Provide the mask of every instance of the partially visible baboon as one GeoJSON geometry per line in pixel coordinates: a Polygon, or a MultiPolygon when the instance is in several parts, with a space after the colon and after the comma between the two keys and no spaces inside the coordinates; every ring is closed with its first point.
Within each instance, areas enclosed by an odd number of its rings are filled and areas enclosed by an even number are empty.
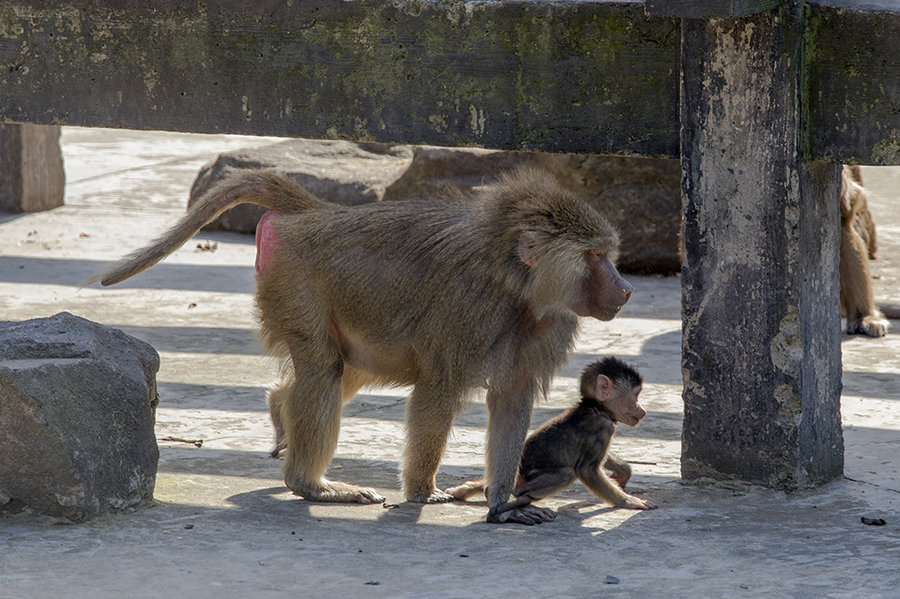
{"type": "MultiPolygon", "coordinates": [[[[339,207],[317,199],[288,178],[268,172],[251,172],[231,178],[205,195],[169,233],[95,278],[108,286],[148,268],[169,254],[224,210],[241,203],[255,203],[275,210],[260,249],[257,298],[264,343],[270,351],[285,358],[285,379],[270,395],[271,418],[285,445],[285,482],[295,493],[310,500],[371,503],[384,500],[375,490],[323,478],[336,447],[342,404],[367,384],[414,384],[407,411],[407,442],[403,475],[405,496],[413,502],[445,502],[453,498],[435,487],[435,476],[453,420],[471,389],[486,386],[489,415],[486,467],[490,483],[488,520],[498,520],[496,510],[510,498],[535,394],[545,389],[572,346],[578,315],[612,320],[633,292],[613,265],[619,238],[609,222],[542,171],[521,169],[503,176],[498,183],[473,192],[466,200],[440,198],[339,207]]],[[[515,509],[504,513],[503,520],[523,522],[533,518],[515,509]]]]}
{"type": "MultiPolygon", "coordinates": [[[[643,380],[635,370],[612,356],[588,364],[581,376],[581,399],[579,403],[541,426],[526,440],[520,462],[513,499],[494,509],[500,521],[509,510],[518,509],[532,517],[532,523],[555,519],[556,513],[549,509],[530,506],[531,502],[551,496],[569,487],[577,478],[596,495],[614,506],[632,509],[653,509],[657,507],[654,503],[624,493],[624,487],[631,475],[631,468],[626,462],[609,454],[608,449],[618,421],[635,427],[646,414],[638,400],[643,380]],[[614,472],[609,478],[603,471],[603,467],[614,472]]],[[[446,489],[455,499],[464,500],[485,490],[485,480],[474,480],[446,489]]]]}
{"type": "Polygon", "coordinates": [[[874,259],[877,248],[875,228],[867,207],[865,190],[862,185],[861,173],[858,166],[844,166],[842,170],[841,201],[841,213],[840,276],[840,299],[842,315],[846,316],[848,334],[864,334],[874,337],[884,336],[889,328],[889,323],[875,303],[868,260],[874,259]]]}

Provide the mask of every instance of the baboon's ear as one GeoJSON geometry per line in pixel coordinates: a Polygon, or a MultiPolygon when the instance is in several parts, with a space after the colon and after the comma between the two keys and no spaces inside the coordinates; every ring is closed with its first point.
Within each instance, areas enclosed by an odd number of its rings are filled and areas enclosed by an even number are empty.
{"type": "Polygon", "coordinates": [[[595,399],[599,401],[605,401],[610,398],[613,390],[613,383],[611,379],[602,374],[597,376],[597,379],[595,383],[595,399]]]}
{"type": "Polygon", "coordinates": [[[547,234],[535,231],[522,231],[519,236],[517,251],[520,259],[525,265],[530,267],[534,265],[540,257],[546,251],[546,247],[550,240],[547,234]]]}

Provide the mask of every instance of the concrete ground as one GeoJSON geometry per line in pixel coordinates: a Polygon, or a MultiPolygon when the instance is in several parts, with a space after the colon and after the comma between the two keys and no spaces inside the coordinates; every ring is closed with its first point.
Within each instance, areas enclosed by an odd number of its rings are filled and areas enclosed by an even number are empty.
{"type": "MultiPolygon", "coordinates": [[[[253,300],[254,244],[248,235],[204,233],[155,268],[115,288],[78,288],[79,283],[103,264],[145,243],[181,216],[197,168],[223,150],[269,143],[270,139],[69,129],[62,136],[67,171],[66,206],[44,213],[0,216],[0,320],[23,320],[67,311],[121,329],[152,344],[161,354],[157,432],[161,450],[155,505],[77,525],[60,524],[22,511],[0,510],[0,598],[65,597],[433,597],[900,597],[900,321],[885,339],[843,338],[846,477],[815,491],[792,495],[739,484],[685,485],[679,478],[681,403],[679,278],[631,277],[636,293],[621,317],[609,323],[585,321],[575,354],[535,413],[535,425],[572,403],[578,370],[598,353],[615,353],[640,368],[646,380],[643,402],[650,413],[638,428],[621,430],[614,447],[634,464],[633,493],[661,504],[655,511],[613,510],[595,501],[580,484],[545,504],[560,510],[559,520],[534,527],[486,525],[484,502],[425,506],[403,503],[397,477],[403,437],[404,389],[362,394],[346,406],[341,439],[329,476],[374,486],[389,499],[386,506],[312,504],[291,495],[281,481],[278,461],[267,457],[272,439],[264,395],[278,372],[256,342],[253,300]],[[860,518],[884,518],[885,526],[864,525],[860,518]]],[[[879,299],[900,305],[900,169],[865,169],[880,241],[875,284],[879,299]]],[[[477,401],[459,419],[438,477],[445,487],[481,473],[486,418],[483,402],[477,401]]]]}

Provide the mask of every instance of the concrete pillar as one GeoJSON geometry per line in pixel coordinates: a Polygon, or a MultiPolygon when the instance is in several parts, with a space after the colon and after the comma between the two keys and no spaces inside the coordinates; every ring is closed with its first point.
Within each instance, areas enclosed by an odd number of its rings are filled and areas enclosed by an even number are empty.
{"type": "Polygon", "coordinates": [[[0,212],[30,212],[50,209],[63,205],[65,177],[59,142],[60,126],[24,124],[0,124],[0,212]]]}
{"type": "Polygon", "coordinates": [[[787,0],[775,9],[737,18],[685,18],[682,22],[682,179],[684,264],[682,278],[684,413],[682,469],[683,477],[735,478],[787,490],[813,486],[843,474],[843,444],[840,419],[841,364],[838,266],[839,248],[839,164],[804,161],[802,10],[799,0],[787,0]]]}

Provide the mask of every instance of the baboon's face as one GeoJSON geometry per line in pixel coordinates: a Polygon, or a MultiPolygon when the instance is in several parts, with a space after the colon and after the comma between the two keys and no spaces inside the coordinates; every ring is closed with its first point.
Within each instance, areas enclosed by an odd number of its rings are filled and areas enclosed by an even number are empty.
{"type": "Polygon", "coordinates": [[[614,265],[606,248],[599,248],[588,252],[584,255],[587,262],[587,273],[582,286],[580,301],[573,307],[573,311],[580,316],[590,316],[604,321],[608,321],[614,318],[629,299],[633,290],[632,286],[620,275],[614,265]]]}

